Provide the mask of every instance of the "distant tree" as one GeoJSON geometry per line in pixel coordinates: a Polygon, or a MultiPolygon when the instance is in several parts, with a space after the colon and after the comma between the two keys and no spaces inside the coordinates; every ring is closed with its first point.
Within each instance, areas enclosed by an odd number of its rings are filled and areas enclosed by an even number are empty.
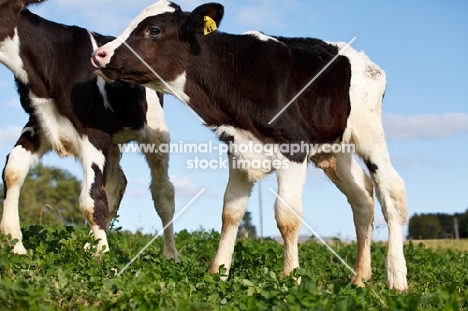
{"type": "Polygon", "coordinates": [[[459,230],[460,238],[468,238],[468,208],[464,213],[458,214],[456,215],[459,226],[459,230]]]}
{"type": "Polygon", "coordinates": [[[247,211],[246,211],[241,222],[239,226],[238,234],[238,238],[246,238],[250,237],[251,238],[255,238],[257,237],[256,232],[256,227],[253,225],[251,217],[251,212],[247,211]]]}
{"type": "MultiPolygon", "coordinates": [[[[77,224],[84,224],[85,220],[79,207],[78,200],[81,189],[81,185],[78,179],[67,171],[59,168],[38,165],[30,170],[21,189],[19,201],[19,211],[22,225],[29,224],[64,224],[68,225],[77,224]]],[[[0,203],[0,207],[3,211],[4,185],[0,183],[1,198],[0,203]]]]}
{"type": "Polygon", "coordinates": [[[410,239],[421,239],[421,232],[422,220],[421,216],[416,213],[412,216],[410,218],[408,222],[408,234],[407,238],[410,239]]]}
{"type": "Polygon", "coordinates": [[[463,213],[447,214],[443,213],[431,214],[414,214],[409,220],[408,239],[438,239],[455,238],[455,233],[454,229],[455,225],[455,218],[458,225],[459,238],[468,238],[468,209],[463,213]]]}
{"type": "Polygon", "coordinates": [[[422,215],[414,214],[409,220],[408,239],[435,239],[440,238],[441,233],[443,232],[437,215],[433,214],[420,214],[422,215]]]}
{"type": "Polygon", "coordinates": [[[455,237],[454,228],[454,218],[459,216],[461,214],[454,214],[454,215],[442,213],[438,213],[437,216],[438,219],[440,224],[440,228],[441,232],[439,234],[439,238],[453,238],[455,237]]]}

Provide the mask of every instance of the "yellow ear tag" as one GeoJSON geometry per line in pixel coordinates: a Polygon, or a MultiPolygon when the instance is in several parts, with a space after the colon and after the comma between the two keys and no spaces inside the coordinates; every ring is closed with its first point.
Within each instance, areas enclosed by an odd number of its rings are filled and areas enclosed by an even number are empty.
{"type": "Polygon", "coordinates": [[[208,16],[204,16],[204,35],[208,35],[217,30],[217,26],[215,21],[210,17],[208,16]]]}

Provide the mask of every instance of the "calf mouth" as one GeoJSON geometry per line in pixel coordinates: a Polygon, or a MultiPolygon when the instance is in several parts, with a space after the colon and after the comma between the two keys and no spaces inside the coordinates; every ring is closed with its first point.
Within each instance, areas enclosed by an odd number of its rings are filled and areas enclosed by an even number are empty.
{"type": "Polygon", "coordinates": [[[110,67],[107,67],[99,69],[96,72],[96,74],[103,78],[106,82],[111,83],[118,81],[120,81],[121,72],[119,69],[110,67]]]}
{"type": "Polygon", "coordinates": [[[95,73],[99,76],[103,78],[106,82],[111,83],[117,80],[119,80],[121,70],[117,68],[110,66],[102,66],[100,62],[97,58],[94,52],[90,60],[92,67],[96,70],[95,73]]]}

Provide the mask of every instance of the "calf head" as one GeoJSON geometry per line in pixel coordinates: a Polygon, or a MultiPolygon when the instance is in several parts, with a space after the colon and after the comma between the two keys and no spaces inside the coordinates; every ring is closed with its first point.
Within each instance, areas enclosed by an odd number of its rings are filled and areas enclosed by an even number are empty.
{"type": "Polygon", "coordinates": [[[23,9],[31,4],[38,3],[45,1],[46,0],[0,0],[0,10],[1,14],[0,25],[0,42],[4,41],[8,37],[13,37],[17,25],[18,19],[20,13],[23,9]]]}
{"type": "Polygon", "coordinates": [[[191,13],[183,12],[179,6],[168,1],[162,0],[142,11],[117,39],[101,47],[93,53],[91,61],[94,67],[99,70],[98,74],[109,80],[119,80],[131,83],[148,85],[161,91],[165,89],[158,87],[160,80],[171,81],[177,77],[186,69],[190,57],[198,55],[201,50],[201,44],[206,35],[211,35],[219,25],[225,11],[221,4],[210,3],[199,6],[191,13]]]}

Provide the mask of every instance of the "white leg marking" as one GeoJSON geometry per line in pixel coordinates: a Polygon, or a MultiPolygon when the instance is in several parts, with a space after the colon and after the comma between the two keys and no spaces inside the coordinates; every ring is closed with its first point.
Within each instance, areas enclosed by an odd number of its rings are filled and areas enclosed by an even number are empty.
{"type": "Polygon", "coordinates": [[[403,241],[402,226],[406,221],[407,211],[406,194],[404,182],[391,165],[388,155],[383,149],[376,145],[371,147],[376,153],[369,158],[379,168],[371,175],[376,186],[376,190],[377,196],[381,204],[384,217],[388,225],[389,236],[388,245],[388,252],[386,261],[388,288],[404,291],[408,290],[407,277],[407,270],[403,250],[403,241]]]}
{"type": "Polygon", "coordinates": [[[93,146],[86,135],[80,140],[81,148],[79,149],[81,152],[80,157],[84,172],[83,177],[83,184],[79,200],[81,209],[91,228],[95,240],[100,239],[97,251],[98,253],[105,245],[105,252],[109,251],[108,242],[104,228],[99,228],[94,219],[94,208],[96,203],[90,194],[91,187],[95,181],[95,174],[92,167],[94,163],[100,171],[103,172],[105,163],[105,157],[102,152],[97,149],[93,146]]]}
{"type": "MultiPolygon", "coordinates": [[[[229,174],[229,179],[224,196],[224,202],[222,218],[222,227],[220,240],[217,253],[209,269],[209,273],[218,273],[220,265],[224,265],[227,270],[225,274],[229,274],[235,242],[239,225],[247,207],[249,197],[254,183],[250,180],[247,172],[232,167],[233,156],[229,154],[229,163],[230,167],[229,174]]],[[[222,279],[226,280],[227,276],[222,279]]]]}
{"type": "Polygon", "coordinates": [[[349,153],[340,153],[335,155],[336,159],[336,170],[333,168],[325,168],[324,171],[330,179],[347,198],[352,208],[353,214],[353,218],[356,230],[358,249],[354,267],[356,274],[352,276],[351,283],[363,286],[362,277],[366,281],[370,281],[372,275],[370,249],[372,241],[373,222],[374,214],[373,185],[371,179],[349,153]]]}
{"type": "Polygon", "coordinates": [[[366,130],[367,134],[373,133],[377,136],[369,141],[360,141],[357,145],[357,151],[360,156],[369,161],[376,166],[375,172],[370,173],[376,188],[376,193],[382,207],[382,211],[388,224],[389,236],[389,241],[388,252],[386,262],[388,284],[390,288],[404,291],[408,289],[407,280],[407,272],[406,263],[403,252],[403,243],[402,226],[406,221],[407,206],[406,199],[406,194],[404,182],[392,166],[390,160],[383,133],[382,125],[372,126],[368,121],[366,130]],[[380,137],[379,141],[376,137],[380,137]]]}
{"type": "Polygon", "coordinates": [[[298,237],[302,220],[296,216],[302,217],[302,202],[303,190],[306,178],[307,170],[307,159],[302,163],[289,162],[289,168],[277,168],[278,192],[278,197],[275,203],[275,216],[277,224],[284,241],[284,275],[289,275],[292,270],[299,267],[298,250],[298,237]]]}
{"type": "MultiPolygon", "coordinates": [[[[377,166],[375,173],[370,173],[376,189],[376,193],[381,205],[384,216],[388,224],[389,234],[389,247],[386,261],[387,271],[387,280],[390,288],[403,291],[408,289],[406,276],[407,274],[406,263],[403,252],[403,245],[402,226],[405,222],[407,213],[405,186],[403,181],[391,164],[381,120],[382,101],[386,86],[386,79],[385,72],[369,59],[366,55],[351,48],[347,49],[341,53],[350,59],[352,72],[350,90],[350,95],[352,108],[348,121],[348,131],[350,139],[356,146],[356,152],[359,156],[377,166]]],[[[344,43],[335,43],[338,47],[343,48],[344,43]]]]}
{"type": "Polygon", "coordinates": [[[97,246],[97,253],[102,250],[103,252],[107,252],[109,251],[109,247],[108,245],[106,231],[100,228],[96,225],[90,226],[95,240],[99,240],[97,246]]]}
{"type": "Polygon", "coordinates": [[[43,152],[34,154],[20,146],[17,146],[10,152],[8,160],[4,169],[4,176],[5,186],[7,190],[7,194],[3,206],[3,214],[0,226],[2,233],[6,235],[11,234],[12,239],[18,239],[18,241],[14,247],[13,252],[19,254],[27,254],[26,250],[23,245],[22,240],[22,233],[20,227],[20,222],[18,206],[19,200],[20,190],[26,176],[31,166],[38,163],[39,159],[43,152]]]}

